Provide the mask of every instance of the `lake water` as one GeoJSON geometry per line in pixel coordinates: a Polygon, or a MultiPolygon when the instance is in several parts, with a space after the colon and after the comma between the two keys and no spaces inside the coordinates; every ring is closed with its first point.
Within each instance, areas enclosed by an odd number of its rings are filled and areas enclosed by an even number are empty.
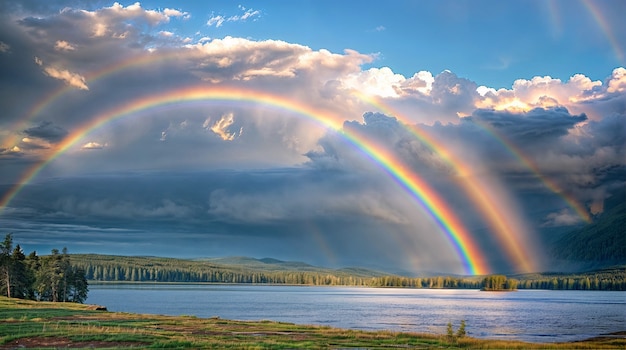
{"type": "Polygon", "coordinates": [[[194,315],[200,317],[218,316],[225,319],[246,320],[270,320],[302,324],[312,324],[353,329],[407,331],[425,333],[445,334],[447,322],[452,322],[456,331],[461,320],[466,320],[467,335],[480,338],[513,339],[534,342],[576,341],[603,334],[626,330],[626,292],[521,290],[516,292],[482,292],[475,290],[453,290],[288,286],[177,284],[109,284],[103,285],[90,285],[87,303],[103,305],[111,311],[173,315],[194,315]]]}

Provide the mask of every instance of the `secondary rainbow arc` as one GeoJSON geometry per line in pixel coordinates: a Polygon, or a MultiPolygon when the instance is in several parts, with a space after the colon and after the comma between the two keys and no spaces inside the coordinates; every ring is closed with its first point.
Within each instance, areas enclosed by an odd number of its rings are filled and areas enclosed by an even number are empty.
{"type": "Polygon", "coordinates": [[[583,220],[589,224],[591,221],[591,216],[586,208],[575,198],[569,195],[554,181],[542,174],[542,173],[537,164],[520,149],[489,124],[478,122],[474,124],[481,127],[491,135],[495,139],[501,143],[507,151],[511,154],[522,164],[534,174],[549,190],[563,198],[564,202],[583,220]]]}

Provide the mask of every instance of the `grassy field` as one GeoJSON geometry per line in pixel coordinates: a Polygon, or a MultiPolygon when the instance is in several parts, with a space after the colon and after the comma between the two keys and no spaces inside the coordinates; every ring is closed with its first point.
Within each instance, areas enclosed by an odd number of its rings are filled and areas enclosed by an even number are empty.
{"type": "Polygon", "coordinates": [[[338,329],[318,326],[307,326],[267,321],[256,322],[227,320],[216,318],[204,319],[188,316],[179,317],[122,313],[95,310],[93,306],[67,303],[37,302],[0,297],[0,349],[27,348],[197,348],[240,349],[343,349],[350,348],[373,349],[408,348],[429,349],[433,348],[508,349],[626,349],[626,339],[618,337],[604,337],[582,342],[555,344],[537,344],[508,341],[484,340],[466,337],[451,340],[444,336],[383,331],[370,332],[338,329]]]}

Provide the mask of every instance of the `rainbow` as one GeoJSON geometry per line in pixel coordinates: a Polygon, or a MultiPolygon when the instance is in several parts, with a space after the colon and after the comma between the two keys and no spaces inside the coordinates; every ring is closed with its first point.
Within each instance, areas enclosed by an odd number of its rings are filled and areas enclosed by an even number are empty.
{"type": "Polygon", "coordinates": [[[593,18],[607,38],[617,58],[620,63],[625,63],[624,58],[624,54],[620,45],[613,32],[610,27],[610,25],[601,12],[598,8],[597,4],[590,0],[581,0],[584,6],[588,9],[591,14],[593,18]]]}
{"type": "Polygon", "coordinates": [[[112,121],[129,115],[162,106],[197,101],[231,101],[266,105],[297,114],[327,127],[340,132],[342,136],[378,165],[412,195],[420,205],[433,219],[445,234],[447,239],[451,243],[462,262],[466,273],[474,275],[488,273],[489,269],[479,249],[454,213],[428,184],[390,152],[355,132],[342,129],[343,120],[329,113],[280,96],[239,88],[195,86],[170,90],[165,92],[136,99],[100,114],[79,127],[56,146],[49,156],[25,172],[18,183],[0,201],[0,209],[5,208],[24,186],[34,179],[44,168],[91,132],[112,121]]]}
{"type": "Polygon", "coordinates": [[[517,267],[524,272],[536,271],[535,260],[531,258],[530,249],[525,242],[519,239],[522,234],[516,234],[513,229],[514,215],[504,213],[509,205],[498,205],[502,202],[495,196],[491,195],[490,189],[479,181],[469,180],[468,177],[472,174],[471,167],[466,164],[458,157],[447,149],[445,145],[418,127],[410,125],[410,120],[373,96],[365,95],[357,91],[353,91],[353,95],[363,101],[375,107],[385,114],[399,118],[406,129],[409,132],[434,152],[438,154],[446,163],[452,167],[457,175],[457,183],[463,188],[466,193],[479,208],[482,214],[494,233],[496,233],[501,245],[506,249],[508,254],[514,261],[517,267]]]}
{"type": "Polygon", "coordinates": [[[522,164],[534,174],[549,190],[563,198],[566,204],[583,220],[589,224],[591,221],[591,217],[588,211],[578,200],[561,189],[558,184],[549,178],[543,175],[534,161],[523,153],[523,151],[506,139],[503,135],[490,125],[486,123],[482,123],[474,120],[474,125],[480,126],[482,128],[503,145],[506,150],[511,154],[522,164]]]}

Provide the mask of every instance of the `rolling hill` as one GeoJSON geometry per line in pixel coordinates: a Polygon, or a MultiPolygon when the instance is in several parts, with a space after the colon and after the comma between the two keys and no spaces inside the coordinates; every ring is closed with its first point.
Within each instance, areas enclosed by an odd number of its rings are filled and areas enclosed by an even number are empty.
{"type": "Polygon", "coordinates": [[[622,191],[605,202],[605,211],[594,219],[592,223],[575,229],[563,235],[552,243],[550,249],[555,260],[557,269],[564,271],[580,271],[626,264],[626,191],[622,191]]]}

